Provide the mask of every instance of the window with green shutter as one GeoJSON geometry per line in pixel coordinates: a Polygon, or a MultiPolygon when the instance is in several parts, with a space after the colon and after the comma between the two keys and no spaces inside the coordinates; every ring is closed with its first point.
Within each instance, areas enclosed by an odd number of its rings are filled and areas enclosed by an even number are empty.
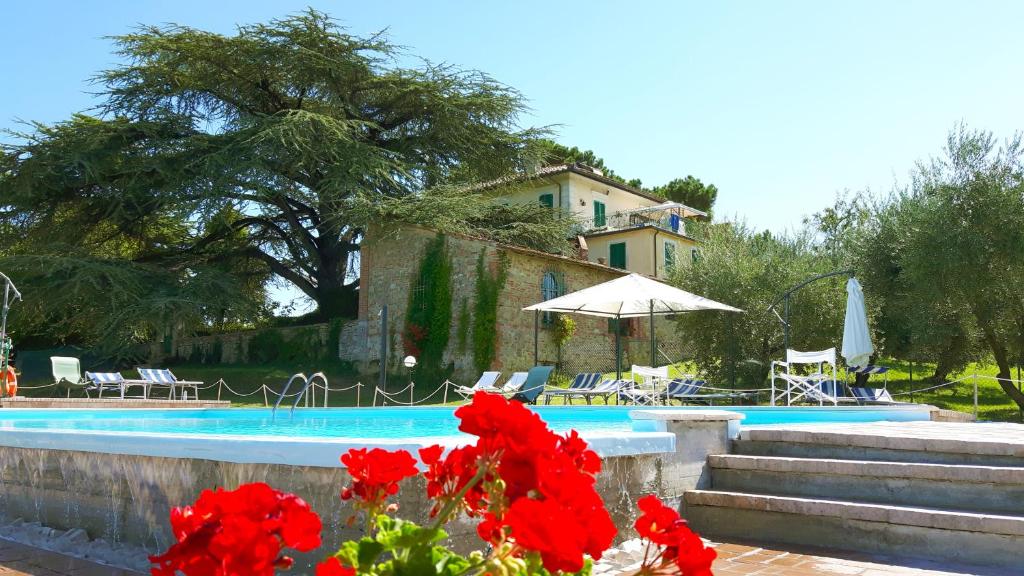
{"type": "Polygon", "coordinates": [[[553,194],[541,194],[539,197],[539,201],[541,205],[549,208],[553,208],[553,194]]]}
{"type": "Polygon", "coordinates": [[[676,258],[676,243],[667,241],[664,244],[664,268],[666,272],[670,272],[674,269],[676,258]]]}
{"type": "Polygon", "coordinates": [[[605,204],[602,202],[594,200],[593,202],[594,216],[594,227],[597,228],[602,227],[606,225],[605,208],[605,204]]]}
{"type": "Polygon", "coordinates": [[[626,245],[625,241],[620,243],[614,243],[609,245],[609,266],[621,269],[626,269],[626,245]]]}

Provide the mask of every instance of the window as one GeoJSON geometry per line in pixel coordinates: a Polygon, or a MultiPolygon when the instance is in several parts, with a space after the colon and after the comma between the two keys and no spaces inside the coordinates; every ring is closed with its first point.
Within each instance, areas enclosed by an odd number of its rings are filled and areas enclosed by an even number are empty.
{"type": "Polygon", "coordinates": [[[667,241],[664,244],[664,269],[666,273],[670,273],[674,269],[676,261],[676,251],[677,247],[675,242],[667,241]]]}
{"type": "MultiPolygon", "coordinates": [[[[541,281],[541,300],[546,301],[565,294],[564,280],[559,273],[549,271],[544,274],[541,281]]],[[[555,314],[551,312],[544,312],[541,319],[544,326],[551,326],[554,322],[555,314]]]]}
{"type": "Polygon", "coordinates": [[[606,225],[605,207],[605,203],[600,201],[595,200],[593,201],[594,227],[597,228],[602,227],[606,225]]]}
{"type": "Polygon", "coordinates": [[[609,245],[609,266],[621,269],[626,269],[626,242],[621,242],[619,243],[614,243],[609,245]]]}
{"type": "Polygon", "coordinates": [[[691,248],[691,260],[695,263],[699,261],[700,257],[700,256],[699,252],[697,248],[691,248]]]}
{"type": "Polygon", "coordinates": [[[636,318],[626,318],[620,319],[612,318],[608,318],[608,333],[614,334],[616,330],[618,326],[620,336],[635,337],[639,332],[639,320],[636,318]]]}
{"type": "Polygon", "coordinates": [[[550,208],[554,208],[553,201],[554,199],[553,194],[548,193],[546,194],[541,194],[539,197],[539,201],[542,206],[550,208]]]}

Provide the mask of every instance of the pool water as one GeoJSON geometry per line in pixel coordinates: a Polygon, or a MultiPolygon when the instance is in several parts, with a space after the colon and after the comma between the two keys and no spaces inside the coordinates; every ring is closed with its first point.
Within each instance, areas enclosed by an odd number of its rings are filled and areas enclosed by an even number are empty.
{"type": "MultiPolygon", "coordinates": [[[[451,407],[383,408],[300,408],[291,413],[282,409],[275,417],[269,409],[175,409],[171,410],[9,409],[0,410],[0,431],[30,430],[35,431],[56,430],[67,431],[267,437],[319,438],[326,439],[366,438],[397,439],[460,435],[451,407]]],[[[909,405],[878,407],[729,407],[715,408],[744,414],[743,426],[801,423],[902,421],[929,420],[928,407],[909,405]]],[[[554,430],[562,432],[574,429],[582,434],[650,431],[651,421],[633,421],[629,415],[637,406],[573,406],[569,407],[540,407],[534,408],[554,430]]],[[[708,410],[700,407],[638,408],[640,409],[673,410],[708,410]]]]}

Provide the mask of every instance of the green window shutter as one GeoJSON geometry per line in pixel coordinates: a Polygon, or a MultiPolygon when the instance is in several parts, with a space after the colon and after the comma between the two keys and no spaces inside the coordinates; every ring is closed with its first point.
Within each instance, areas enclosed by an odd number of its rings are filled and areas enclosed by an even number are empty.
{"type": "Polygon", "coordinates": [[[598,201],[593,201],[594,213],[594,227],[596,228],[605,226],[606,222],[605,213],[605,203],[598,201]]]}
{"type": "Polygon", "coordinates": [[[626,269],[626,242],[614,243],[609,246],[609,263],[611,267],[622,269],[626,269]]]}
{"type": "Polygon", "coordinates": [[[539,198],[540,204],[545,207],[552,208],[554,207],[553,203],[554,197],[553,199],[553,194],[541,194],[539,198]]]}
{"type": "Polygon", "coordinates": [[[665,242],[664,247],[664,266],[666,271],[671,271],[675,266],[676,244],[669,242],[665,242]]]}

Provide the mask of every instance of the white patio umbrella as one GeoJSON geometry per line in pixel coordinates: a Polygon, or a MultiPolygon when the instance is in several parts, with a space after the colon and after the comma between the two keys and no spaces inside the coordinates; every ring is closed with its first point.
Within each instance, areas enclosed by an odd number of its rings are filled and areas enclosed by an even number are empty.
{"type": "MultiPolygon", "coordinates": [[[[654,332],[654,316],[681,313],[702,310],[719,310],[733,312],[742,312],[742,310],[674,287],[651,279],[645,276],[633,273],[607,282],[523,308],[526,311],[572,313],[611,318],[651,317],[651,365],[656,365],[656,344],[654,332]]],[[[620,358],[619,333],[616,329],[616,360],[618,372],[621,365],[620,358]]],[[[535,329],[535,357],[537,335],[535,329]]]]}
{"type": "Polygon", "coordinates": [[[845,358],[847,366],[853,367],[867,365],[874,351],[871,341],[868,326],[863,292],[859,282],[851,276],[847,283],[847,291],[848,295],[841,355],[845,358]]]}

